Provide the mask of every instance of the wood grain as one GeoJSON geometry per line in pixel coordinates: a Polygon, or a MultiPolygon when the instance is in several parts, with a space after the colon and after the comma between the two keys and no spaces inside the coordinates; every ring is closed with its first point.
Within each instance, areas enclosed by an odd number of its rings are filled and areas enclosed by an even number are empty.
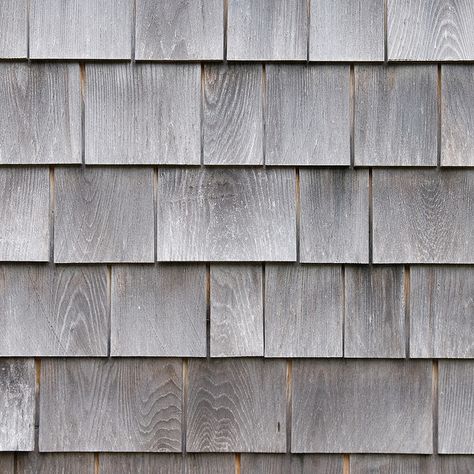
{"type": "Polygon", "coordinates": [[[387,37],[388,59],[396,61],[410,60],[417,61],[447,61],[474,60],[474,32],[472,25],[474,18],[474,4],[469,0],[410,0],[406,1],[388,0],[387,37]]]}
{"type": "Polygon", "coordinates": [[[1,265],[0,272],[0,323],[4,331],[0,332],[0,356],[107,356],[108,323],[107,310],[107,268],[98,266],[64,267],[17,265],[1,265]]]}
{"type": "Polygon", "coordinates": [[[192,359],[189,363],[189,397],[187,407],[187,452],[285,452],[286,448],[286,365],[284,361],[264,361],[260,359],[242,359],[207,360],[192,359]]]}
{"type": "Polygon", "coordinates": [[[235,474],[235,456],[231,454],[187,454],[184,459],[184,463],[185,467],[184,474],[235,474]]]}
{"type": "Polygon", "coordinates": [[[132,15],[132,2],[128,0],[30,0],[29,20],[30,24],[30,58],[35,59],[131,59],[132,15]]]}
{"type": "Polygon", "coordinates": [[[344,353],[345,357],[374,358],[404,358],[406,333],[405,322],[404,278],[403,267],[399,266],[388,267],[380,266],[352,266],[346,267],[345,276],[345,314],[344,353]]]}
{"type": "Polygon", "coordinates": [[[373,253],[374,263],[474,263],[474,202],[471,198],[474,194],[474,170],[386,170],[373,170],[373,253]]]}
{"type": "Polygon", "coordinates": [[[442,69],[441,126],[441,166],[474,166],[474,68],[466,65],[443,65],[442,69]]]}
{"type": "Polygon", "coordinates": [[[111,351],[112,356],[171,356],[206,357],[206,271],[204,265],[182,266],[175,266],[165,265],[146,266],[138,265],[114,266],[112,270],[111,351]]]}
{"type": "Polygon", "coordinates": [[[265,148],[265,164],[276,165],[350,165],[350,86],[349,65],[325,65],[311,66],[268,64],[266,68],[266,101],[265,124],[266,137],[265,148]]]}
{"type": "Polygon", "coordinates": [[[88,168],[71,168],[57,167],[55,171],[55,192],[56,206],[54,232],[55,241],[54,256],[55,263],[132,262],[152,262],[154,241],[153,222],[153,170],[145,168],[100,167],[88,168]]]}
{"type": "Polygon", "coordinates": [[[40,451],[136,451],[140,452],[181,451],[182,366],[180,361],[172,359],[163,360],[151,359],[43,359],[41,367],[40,407],[41,419],[39,437],[40,451]]]}
{"type": "Polygon", "coordinates": [[[0,226],[0,261],[48,261],[49,255],[50,238],[49,233],[49,172],[47,168],[20,167],[22,168],[0,168],[0,175],[0,226]]]}
{"type": "Polygon", "coordinates": [[[203,156],[205,164],[226,165],[263,164],[263,118],[262,65],[209,65],[204,67],[203,112],[203,156]]]}
{"type": "Polygon", "coordinates": [[[263,356],[264,349],[263,344],[263,303],[262,266],[236,265],[211,265],[210,274],[210,347],[211,357],[226,357],[263,356]]]}
{"type": "Polygon", "coordinates": [[[0,472],[3,474],[15,474],[15,456],[13,453],[9,454],[2,454],[4,453],[0,454],[0,472]]]}
{"type": "Polygon", "coordinates": [[[173,60],[177,61],[196,60],[223,60],[224,30],[224,2],[220,0],[200,0],[177,2],[171,2],[164,0],[137,0],[136,7],[136,49],[135,56],[137,60],[173,60]]]}
{"type": "Polygon", "coordinates": [[[431,390],[432,364],[428,361],[351,360],[302,360],[293,362],[292,433],[292,452],[353,453],[432,453],[432,407],[431,390]]]}
{"type": "Polygon", "coordinates": [[[437,166],[437,159],[438,108],[437,97],[437,65],[359,66],[355,65],[355,111],[354,156],[355,164],[362,166],[437,166]]]}
{"type": "Polygon", "coordinates": [[[0,10],[0,58],[14,58],[18,59],[27,57],[27,0],[3,0],[0,10]]]}
{"type": "Polygon", "coordinates": [[[367,170],[307,169],[300,169],[300,176],[301,216],[300,230],[300,261],[304,263],[368,263],[369,231],[368,219],[369,211],[369,178],[367,170]]]}
{"type": "Polygon", "coordinates": [[[309,61],[384,61],[384,0],[312,0],[310,10],[311,25],[309,39],[309,61]]]}
{"type": "Polygon", "coordinates": [[[266,265],[265,274],[265,357],[342,357],[343,295],[342,267],[338,266],[266,265]]]}
{"type": "Polygon", "coordinates": [[[95,474],[94,463],[94,454],[56,453],[41,454],[37,452],[32,453],[17,455],[17,474],[95,474]]]}
{"type": "Polygon", "coordinates": [[[241,461],[241,474],[338,474],[342,474],[343,470],[343,461],[342,456],[320,455],[293,455],[271,454],[242,454],[241,461]]]}
{"type": "Polygon", "coordinates": [[[35,391],[35,368],[33,359],[12,359],[0,358],[0,451],[30,451],[34,449],[34,433],[35,391]]]}
{"type": "Polygon", "coordinates": [[[228,168],[168,169],[159,170],[158,188],[157,241],[157,261],[291,261],[296,259],[296,241],[295,172],[290,169],[232,169],[228,168]]]}
{"type": "Polygon", "coordinates": [[[147,454],[104,453],[99,458],[100,474],[150,474],[154,473],[161,474],[184,474],[184,457],[180,454],[147,454]]]}
{"type": "Polygon", "coordinates": [[[196,64],[87,64],[86,70],[85,117],[85,162],[93,164],[200,164],[200,81],[201,67],[196,64]]]}
{"type": "Polygon", "coordinates": [[[228,60],[300,60],[305,61],[307,57],[307,4],[305,0],[228,0],[227,56],[228,60]]]}

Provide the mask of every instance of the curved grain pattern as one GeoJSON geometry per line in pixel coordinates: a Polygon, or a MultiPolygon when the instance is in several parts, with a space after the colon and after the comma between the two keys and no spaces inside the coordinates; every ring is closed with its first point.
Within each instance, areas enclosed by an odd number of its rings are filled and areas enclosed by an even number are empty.
{"type": "Polygon", "coordinates": [[[343,460],[342,456],[320,455],[287,455],[255,454],[243,454],[241,460],[241,474],[337,474],[343,473],[343,460]]]}
{"type": "Polygon", "coordinates": [[[41,454],[37,452],[34,452],[22,455],[17,455],[17,473],[22,474],[95,474],[94,463],[94,456],[93,454],[47,453],[41,454]]]}
{"type": "Polygon", "coordinates": [[[18,59],[27,57],[27,0],[3,0],[0,9],[0,58],[14,58],[18,59]]]}

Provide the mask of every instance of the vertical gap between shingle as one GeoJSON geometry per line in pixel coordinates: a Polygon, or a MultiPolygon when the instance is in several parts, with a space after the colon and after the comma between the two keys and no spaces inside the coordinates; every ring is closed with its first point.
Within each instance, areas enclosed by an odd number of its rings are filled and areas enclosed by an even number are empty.
{"type": "Polygon", "coordinates": [[[235,466],[235,474],[240,474],[241,472],[241,455],[240,453],[236,453],[234,458],[235,466]]]}
{"type": "Polygon", "coordinates": [[[13,474],[18,474],[18,454],[16,451],[13,455],[13,474]]]}
{"type": "Polygon", "coordinates": [[[438,453],[438,391],[439,373],[438,360],[433,360],[432,363],[432,408],[433,430],[433,453],[436,454],[438,453]]]}
{"type": "Polygon", "coordinates": [[[441,164],[441,144],[442,136],[441,138],[442,106],[442,73],[441,64],[438,64],[437,71],[437,97],[438,101],[437,105],[438,111],[437,137],[437,168],[440,168],[441,164]]]}
{"type": "Polygon", "coordinates": [[[108,327],[107,352],[107,357],[111,357],[111,343],[112,321],[112,265],[107,265],[107,305],[108,327]]]}
{"type": "Polygon", "coordinates": [[[49,259],[50,263],[54,262],[54,225],[55,203],[55,186],[54,167],[50,165],[49,170],[49,259]]]}
{"type": "Polygon", "coordinates": [[[204,105],[205,83],[205,67],[203,63],[201,63],[201,83],[200,81],[201,86],[200,90],[201,94],[200,99],[200,162],[201,166],[204,165],[204,105]]]}
{"type": "Polygon", "coordinates": [[[307,63],[309,63],[310,55],[310,38],[311,18],[311,0],[307,0],[307,36],[306,47],[307,45],[306,57],[307,63]]]}
{"type": "Polygon", "coordinates": [[[404,293],[405,315],[405,355],[406,359],[410,359],[410,266],[405,264],[404,269],[404,293]]]}
{"type": "Polygon", "coordinates": [[[349,110],[350,116],[350,167],[353,168],[355,161],[354,139],[355,131],[355,69],[353,63],[350,66],[350,88],[349,86],[350,94],[350,106],[349,110]]]}
{"type": "Polygon", "coordinates": [[[345,336],[346,316],[346,270],[345,265],[342,265],[342,356],[344,359],[345,355],[345,336]]]}
{"type": "Polygon", "coordinates": [[[287,359],[286,387],[286,396],[287,400],[286,413],[286,440],[287,448],[286,452],[291,454],[291,436],[292,414],[292,359],[287,359]]]}
{"type": "Polygon", "coordinates": [[[264,168],[266,164],[266,122],[267,92],[267,85],[266,70],[266,66],[264,62],[262,65],[262,132],[263,136],[262,145],[262,159],[264,168]]]}
{"type": "Polygon", "coordinates": [[[27,54],[27,59],[29,62],[30,58],[30,0],[27,0],[26,5],[26,30],[27,54]]]}
{"type": "Polygon", "coordinates": [[[100,469],[100,465],[99,454],[97,451],[95,454],[94,452],[94,474],[99,474],[100,469]]]}
{"type": "Polygon", "coordinates": [[[136,0],[132,0],[132,17],[131,38],[131,62],[133,63],[135,62],[136,34],[136,0]]]}
{"type": "Polygon", "coordinates": [[[266,282],[265,263],[262,263],[262,279],[261,281],[262,285],[261,289],[262,299],[262,313],[263,311],[262,320],[262,327],[263,335],[262,333],[263,349],[263,357],[265,357],[266,352],[265,323],[266,325],[265,316],[265,288],[266,282]]]}
{"type": "Polygon", "coordinates": [[[384,64],[388,64],[388,0],[384,0],[384,52],[384,64]]]}
{"type": "Polygon", "coordinates": [[[350,474],[350,455],[348,454],[344,454],[343,457],[343,474],[350,474]]]}
{"type": "Polygon", "coordinates": [[[154,228],[153,232],[154,238],[154,262],[158,261],[157,260],[157,225],[158,203],[158,167],[153,167],[153,217],[154,219],[153,224],[154,228]]]}
{"type": "Polygon", "coordinates": [[[228,0],[224,0],[223,9],[223,56],[224,62],[227,62],[227,41],[228,19],[228,0]]]}
{"type": "Polygon", "coordinates": [[[210,269],[210,265],[208,262],[206,265],[206,356],[209,360],[210,356],[211,344],[211,333],[210,335],[211,327],[211,282],[210,269]]]}
{"type": "Polygon", "coordinates": [[[182,402],[182,417],[181,421],[182,425],[182,451],[184,457],[187,451],[186,439],[187,441],[187,408],[188,386],[189,381],[188,372],[188,367],[189,367],[187,358],[183,358],[182,363],[182,388],[183,386],[182,395],[183,393],[182,402]]]}
{"type": "Polygon", "coordinates": [[[295,188],[296,194],[295,198],[296,204],[295,203],[296,217],[296,223],[295,221],[296,229],[296,262],[300,262],[300,232],[301,210],[300,185],[300,177],[299,168],[295,168],[295,188]]]}
{"type": "Polygon", "coordinates": [[[85,90],[86,74],[85,63],[80,63],[80,86],[81,108],[81,157],[82,165],[85,165],[85,90]]]}
{"type": "Polygon", "coordinates": [[[369,243],[368,241],[369,249],[369,264],[373,264],[373,206],[372,183],[372,167],[369,170],[369,207],[368,211],[369,225],[369,243]]]}
{"type": "MultiPolygon", "coordinates": [[[[41,358],[34,358],[35,372],[35,439],[38,435],[38,431],[40,420],[40,398],[41,376],[41,358]]],[[[35,446],[39,445],[36,438],[35,440],[35,446]]]]}

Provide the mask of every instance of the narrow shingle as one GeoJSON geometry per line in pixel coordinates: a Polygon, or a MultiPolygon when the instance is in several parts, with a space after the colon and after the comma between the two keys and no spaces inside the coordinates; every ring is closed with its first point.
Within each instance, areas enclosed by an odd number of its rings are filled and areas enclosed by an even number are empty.
{"type": "Polygon", "coordinates": [[[27,57],[27,4],[28,0],[2,0],[0,8],[0,58],[13,58],[18,59],[27,57]]]}

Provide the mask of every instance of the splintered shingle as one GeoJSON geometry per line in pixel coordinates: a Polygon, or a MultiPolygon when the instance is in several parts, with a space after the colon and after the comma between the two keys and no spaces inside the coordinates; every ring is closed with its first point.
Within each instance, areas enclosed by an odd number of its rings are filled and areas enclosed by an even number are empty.
{"type": "Polygon", "coordinates": [[[346,357],[393,358],[405,358],[405,323],[404,280],[403,267],[365,266],[353,267],[346,267],[345,276],[345,312],[344,353],[346,357]]]}
{"type": "Polygon", "coordinates": [[[86,168],[71,168],[57,167],[55,171],[55,195],[56,203],[54,233],[55,240],[54,259],[56,263],[129,262],[152,262],[154,253],[153,248],[154,243],[153,230],[153,170],[145,168],[100,167],[86,168]]]}
{"type": "Polygon", "coordinates": [[[34,421],[35,399],[35,368],[33,359],[2,359],[0,361],[0,451],[31,451],[34,447],[34,421]]]}
{"type": "Polygon", "coordinates": [[[228,9],[227,60],[307,60],[307,0],[229,0],[228,9]]]}
{"type": "Polygon", "coordinates": [[[27,58],[27,0],[2,0],[0,8],[0,58],[27,58]]]}
{"type": "Polygon", "coordinates": [[[187,452],[207,451],[222,452],[286,452],[286,365],[285,361],[254,359],[240,359],[204,360],[192,359],[189,363],[189,382],[187,412],[187,452]]]}
{"type": "Polygon", "coordinates": [[[242,454],[241,459],[241,474],[341,474],[343,471],[343,460],[342,456],[322,455],[296,455],[274,454],[242,454]]]}
{"type": "Polygon", "coordinates": [[[173,266],[164,264],[155,266],[128,265],[124,266],[114,266],[112,270],[112,310],[111,355],[116,356],[169,356],[206,357],[206,273],[204,265],[182,266],[184,265],[173,266]]]}
{"type": "Polygon", "coordinates": [[[81,163],[81,128],[80,77],[79,64],[33,63],[0,63],[0,124],[0,164],[36,164],[81,163]]]}
{"type": "Polygon", "coordinates": [[[265,357],[342,357],[342,334],[343,288],[341,266],[267,265],[265,271],[265,357]]]}
{"type": "Polygon", "coordinates": [[[43,359],[41,365],[40,411],[41,415],[39,442],[41,451],[136,451],[140,452],[179,451],[181,446],[182,369],[180,361],[171,359],[162,360],[154,359],[43,359]]]}
{"type": "Polygon", "coordinates": [[[410,65],[380,66],[355,66],[355,121],[354,144],[355,164],[365,166],[437,166],[438,107],[437,100],[437,65],[424,65],[416,66],[410,65]]]}
{"type": "Polygon", "coordinates": [[[309,61],[384,61],[384,0],[311,0],[311,10],[309,56],[309,61]]]}
{"type": "Polygon", "coordinates": [[[292,452],[363,453],[432,453],[432,364],[428,361],[348,360],[303,360],[293,362],[292,429],[292,452]]]}
{"type": "Polygon", "coordinates": [[[411,0],[407,1],[395,0],[388,0],[387,35],[388,59],[396,61],[412,60],[417,61],[429,61],[474,60],[474,29],[472,25],[474,21],[474,2],[470,0],[411,0]]]}
{"type": "Polygon", "coordinates": [[[307,169],[300,169],[301,218],[301,233],[300,237],[301,253],[301,262],[308,263],[368,263],[369,229],[368,223],[369,207],[369,176],[367,170],[307,169]]]}
{"type": "Polygon", "coordinates": [[[223,60],[224,6],[223,0],[204,0],[180,1],[158,0],[137,0],[136,7],[136,51],[135,56],[137,60],[223,60]]]}
{"type": "Polygon", "coordinates": [[[85,121],[85,162],[95,164],[200,164],[200,66],[195,64],[91,64],[86,66],[85,121]]]}
{"type": "Polygon", "coordinates": [[[474,361],[439,361],[439,424],[438,433],[439,453],[446,454],[456,453],[461,454],[474,454],[474,361]]]}
{"type": "Polygon", "coordinates": [[[107,272],[105,267],[88,267],[12,265],[2,265],[0,269],[0,287],[4,289],[0,294],[0,356],[68,356],[107,355],[108,322],[107,311],[107,272]]]}
{"type": "Polygon", "coordinates": [[[38,59],[131,59],[132,32],[132,0],[30,0],[30,58],[38,59]]]}
{"type": "Polygon", "coordinates": [[[22,168],[0,168],[0,261],[48,261],[50,249],[49,234],[49,168],[20,167],[22,168]]]}
{"type": "Polygon", "coordinates": [[[296,257],[296,241],[295,172],[291,169],[245,169],[225,168],[179,169],[160,169],[158,180],[157,251],[157,261],[294,261],[296,257]]]}
{"type": "Polygon", "coordinates": [[[374,263],[474,263],[474,185],[474,170],[422,170],[406,169],[402,170],[386,169],[373,171],[373,247],[374,263]]]}
{"type": "Polygon", "coordinates": [[[263,164],[262,66],[258,65],[208,65],[204,69],[203,136],[203,155],[205,164],[243,164],[263,164]]]}
{"type": "Polygon", "coordinates": [[[305,66],[295,65],[267,64],[266,69],[266,101],[265,126],[266,133],[265,156],[266,164],[277,165],[350,165],[350,87],[349,66],[319,65],[305,66]]]}
{"type": "Polygon", "coordinates": [[[32,453],[17,455],[17,474],[95,474],[94,454],[72,453],[46,453],[42,454],[34,452],[32,453]]]}

